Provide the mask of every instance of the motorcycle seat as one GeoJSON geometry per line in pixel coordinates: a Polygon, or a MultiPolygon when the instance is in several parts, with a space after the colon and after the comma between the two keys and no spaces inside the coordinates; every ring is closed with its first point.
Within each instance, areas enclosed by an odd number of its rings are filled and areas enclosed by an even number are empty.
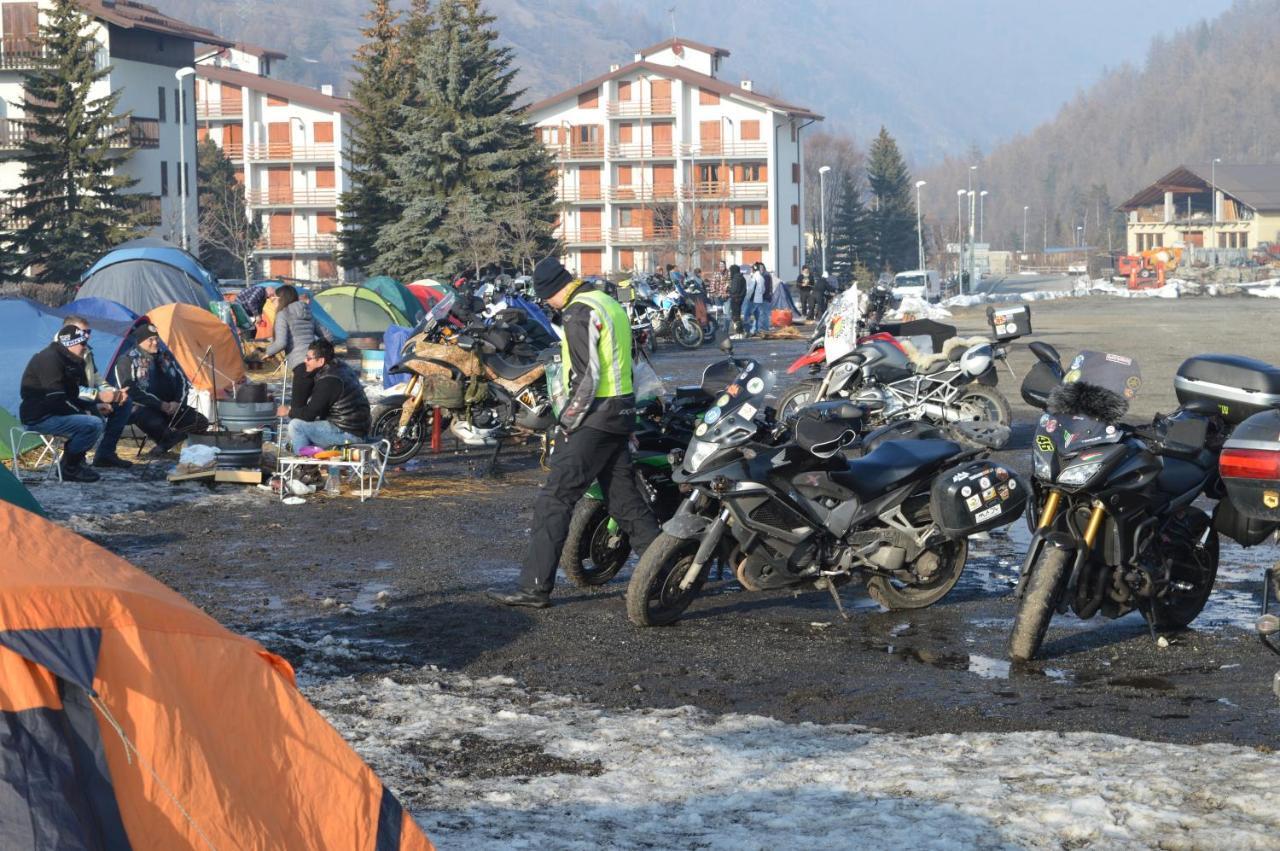
{"type": "Polygon", "coordinates": [[[1205,477],[1205,470],[1191,462],[1166,456],[1163,460],[1163,468],[1155,481],[1160,491],[1171,496],[1179,496],[1189,491],[1203,481],[1205,477]]]}
{"type": "Polygon", "coordinates": [[[923,375],[932,375],[944,371],[952,365],[951,361],[945,359],[929,361],[917,371],[923,375]]]}
{"type": "Polygon", "coordinates": [[[529,362],[517,362],[507,361],[498,357],[488,357],[485,363],[496,375],[503,379],[512,381],[517,380],[540,366],[537,361],[529,362]]]}
{"type": "Polygon", "coordinates": [[[961,446],[949,440],[899,440],[883,443],[862,458],[848,462],[846,469],[831,473],[833,481],[856,493],[864,502],[879,497],[904,481],[937,470],[947,461],[963,451],[961,446]]]}

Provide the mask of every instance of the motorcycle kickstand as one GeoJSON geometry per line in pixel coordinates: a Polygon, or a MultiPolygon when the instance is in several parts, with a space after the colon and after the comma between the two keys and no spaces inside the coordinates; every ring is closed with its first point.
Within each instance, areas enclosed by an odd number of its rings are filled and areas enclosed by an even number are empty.
{"type": "Polygon", "coordinates": [[[849,621],[850,617],[844,608],[835,583],[828,578],[827,583],[827,587],[843,620],[849,621]]]}
{"type": "Polygon", "coordinates": [[[503,440],[499,439],[487,461],[477,475],[478,478],[498,477],[497,465],[498,457],[503,446],[503,440]]]}

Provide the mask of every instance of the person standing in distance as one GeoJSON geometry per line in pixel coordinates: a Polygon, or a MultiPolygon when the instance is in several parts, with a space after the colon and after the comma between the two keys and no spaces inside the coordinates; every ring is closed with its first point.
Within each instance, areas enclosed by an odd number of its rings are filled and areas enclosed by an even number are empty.
{"type": "Polygon", "coordinates": [[[574,506],[594,481],[600,481],[611,515],[629,537],[637,554],[642,553],[658,534],[656,521],[635,483],[629,444],[636,416],[632,380],[630,319],[620,305],[607,295],[577,280],[552,256],[536,265],[532,282],[538,298],[561,313],[564,335],[561,343],[562,387],[567,400],[559,420],[559,431],[550,460],[550,473],[535,502],[533,528],[517,585],[513,590],[489,589],[485,596],[502,605],[541,608],[549,607],[556,571],[574,506]]]}

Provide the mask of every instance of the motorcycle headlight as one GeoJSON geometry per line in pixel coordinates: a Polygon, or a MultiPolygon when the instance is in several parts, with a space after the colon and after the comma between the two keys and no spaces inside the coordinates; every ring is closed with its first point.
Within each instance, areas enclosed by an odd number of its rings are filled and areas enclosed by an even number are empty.
{"type": "Polygon", "coordinates": [[[693,438],[690,443],[684,457],[684,469],[689,472],[696,472],[699,468],[718,448],[717,444],[693,438]]]}
{"type": "Polygon", "coordinates": [[[1098,462],[1079,464],[1062,471],[1058,477],[1058,483],[1071,486],[1082,486],[1092,479],[1102,468],[1103,462],[1098,462]]]}
{"type": "Polygon", "coordinates": [[[1051,456],[1046,453],[1036,452],[1033,459],[1034,465],[1033,475],[1037,479],[1048,481],[1052,481],[1052,467],[1051,456]]]}

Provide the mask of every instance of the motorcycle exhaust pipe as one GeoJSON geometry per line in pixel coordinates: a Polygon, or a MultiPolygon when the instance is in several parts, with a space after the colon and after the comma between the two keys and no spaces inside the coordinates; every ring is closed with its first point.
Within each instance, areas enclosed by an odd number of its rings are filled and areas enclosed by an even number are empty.
{"type": "Polygon", "coordinates": [[[714,552],[727,523],[729,516],[729,509],[724,509],[704,534],[703,538],[691,564],[682,578],[679,586],[681,591],[687,591],[692,585],[714,552]]]}
{"type": "Polygon", "coordinates": [[[933,403],[921,404],[919,408],[920,413],[926,418],[943,421],[949,423],[959,422],[961,419],[961,415],[958,409],[933,403]]]}

